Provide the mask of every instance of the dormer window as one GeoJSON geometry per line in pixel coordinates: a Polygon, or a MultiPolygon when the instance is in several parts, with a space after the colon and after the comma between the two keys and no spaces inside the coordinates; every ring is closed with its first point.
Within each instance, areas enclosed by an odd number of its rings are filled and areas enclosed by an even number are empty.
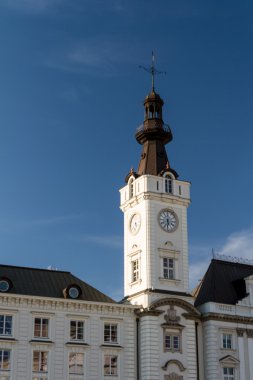
{"type": "Polygon", "coordinates": [[[0,281],[0,292],[8,292],[12,286],[11,281],[6,278],[1,278],[0,281]]]}
{"type": "Polygon", "coordinates": [[[82,292],[80,287],[79,286],[75,284],[72,284],[63,290],[63,292],[64,298],[77,299],[81,296],[82,292]]]}

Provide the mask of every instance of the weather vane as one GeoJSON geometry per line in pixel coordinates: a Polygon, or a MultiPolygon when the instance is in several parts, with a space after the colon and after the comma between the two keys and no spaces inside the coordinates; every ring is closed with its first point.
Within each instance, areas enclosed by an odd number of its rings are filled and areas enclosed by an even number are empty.
{"type": "Polygon", "coordinates": [[[151,74],[152,80],[152,90],[154,93],[155,85],[155,74],[166,74],[166,72],[164,71],[158,71],[155,67],[155,59],[153,51],[152,52],[152,63],[150,68],[145,67],[141,65],[138,67],[143,69],[147,72],[151,74]]]}

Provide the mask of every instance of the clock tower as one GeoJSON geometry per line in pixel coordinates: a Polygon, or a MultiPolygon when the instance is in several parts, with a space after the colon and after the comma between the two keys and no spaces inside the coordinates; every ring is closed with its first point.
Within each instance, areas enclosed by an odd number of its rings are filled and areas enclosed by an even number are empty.
{"type": "Polygon", "coordinates": [[[144,101],[144,122],[137,128],[135,136],[137,141],[143,147],[137,171],[131,170],[126,179],[126,186],[120,190],[121,198],[120,207],[124,214],[124,293],[125,299],[134,304],[139,304],[145,307],[158,298],[164,297],[164,295],[177,293],[182,295],[188,293],[188,249],[187,226],[187,209],[190,203],[190,183],[179,179],[176,171],[172,169],[164,146],[172,141],[172,132],[168,124],[163,122],[163,108],[164,102],[154,88],[154,84],[152,80],[152,89],[144,101]]]}

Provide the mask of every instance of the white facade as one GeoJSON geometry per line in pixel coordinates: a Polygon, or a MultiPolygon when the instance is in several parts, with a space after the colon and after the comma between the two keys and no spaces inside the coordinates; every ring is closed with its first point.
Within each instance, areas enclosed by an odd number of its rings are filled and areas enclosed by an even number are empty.
{"type": "Polygon", "coordinates": [[[171,192],[165,192],[167,178],[148,175],[143,175],[138,178],[130,177],[127,185],[120,190],[121,196],[121,208],[124,213],[124,294],[132,303],[141,305],[146,308],[154,299],[154,295],[144,292],[148,289],[155,289],[188,292],[189,288],[188,280],[189,276],[188,269],[188,247],[187,224],[187,208],[190,202],[190,197],[189,190],[190,186],[189,182],[176,180],[171,177],[171,192]],[[170,210],[176,215],[178,226],[175,231],[169,233],[160,227],[159,218],[161,210],[170,210]],[[133,231],[131,225],[132,219],[136,214],[139,218],[137,222],[140,225],[133,231]],[[172,260],[168,263],[171,264],[170,273],[164,274],[164,263],[168,259],[172,260]],[[138,265],[138,272],[136,276],[133,273],[135,269],[133,265],[138,265]]]}
{"type": "Polygon", "coordinates": [[[98,380],[107,378],[132,380],[136,378],[136,347],[135,343],[136,329],[136,324],[133,311],[134,307],[115,304],[108,304],[37,297],[20,296],[8,294],[0,297],[0,380],[26,380],[30,379],[51,380],[98,380]],[[113,359],[111,370],[114,375],[106,375],[107,369],[105,363],[113,359]],[[113,325],[114,336],[110,335],[110,329],[113,325]],[[105,327],[109,331],[105,339],[105,327]],[[9,359],[6,357],[9,352],[9,359]]]}

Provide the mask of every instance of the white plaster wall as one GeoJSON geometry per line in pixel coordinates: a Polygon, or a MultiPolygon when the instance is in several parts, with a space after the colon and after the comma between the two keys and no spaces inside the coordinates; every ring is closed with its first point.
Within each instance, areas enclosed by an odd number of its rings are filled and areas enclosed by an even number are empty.
{"type": "Polygon", "coordinates": [[[30,380],[32,375],[32,353],[35,349],[49,351],[49,379],[58,380],[68,380],[68,353],[72,351],[85,353],[85,373],[84,380],[103,380],[103,356],[105,352],[119,354],[119,374],[113,379],[136,380],[136,319],[133,306],[99,303],[90,303],[83,301],[78,301],[47,299],[40,297],[24,297],[11,295],[2,297],[0,294],[0,314],[13,315],[13,342],[7,341],[0,338],[0,347],[12,350],[11,358],[12,362],[11,371],[11,380],[30,380]],[[50,318],[50,338],[44,342],[31,342],[33,335],[33,319],[34,315],[50,318]],[[69,319],[85,320],[85,340],[86,346],[77,346],[69,343],[69,319]],[[103,329],[104,321],[118,322],[119,330],[119,345],[114,347],[103,347],[103,329]]]}
{"type": "MultiPolygon", "coordinates": [[[[124,296],[129,297],[142,292],[148,289],[159,289],[186,292],[188,292],[189,281],[188,266],[188,242],[187,219],[187,208],[189,204],[189,183],[181,181],[174,181],[174,189],[178,189],[181,185],[181,197],[177,194],[168,194],[164,192],[164,178],[148,175],[144,175],[134,180],[134,196],[129,199],[129,187],[128,185],[121,189],[121,208],[124,213],[124,296]],[[179,226],[176,231],[169,233],[165,231],[159,226],[158,219],[159,212],[164,208],[168,208],[172,210],[177,214],[179,222],[179,226]],[[161,255],[167,253],[175,259],[176,265],[176,280],[162,279],[162,260],[161,255]],[[131,283],[131,261],[135,258],[140,258],[140,280],[135,283],[131,283]],[[141,217],[141,225],[137,234],[132,234],[130,230],[130,223],[131,217],[137,212],[141,217]]],[[[139,296],[134,298],[134,303],[147,307],[146,298],[140,293],[139,296]]]]}

